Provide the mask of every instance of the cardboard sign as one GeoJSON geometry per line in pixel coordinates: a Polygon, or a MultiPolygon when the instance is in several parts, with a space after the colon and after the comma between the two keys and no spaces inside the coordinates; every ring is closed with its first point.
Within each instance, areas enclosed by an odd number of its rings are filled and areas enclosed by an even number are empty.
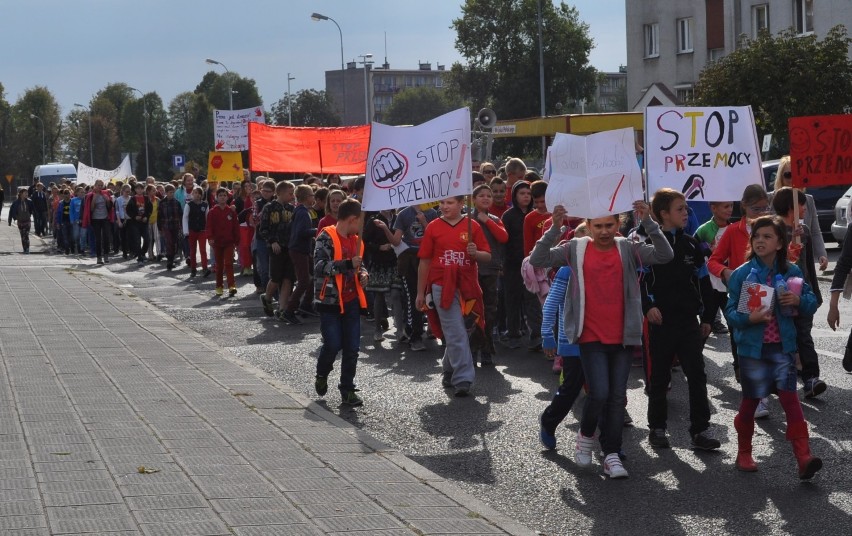
{"type": "Polygon", "coordinates": [[[788,122],[793,186],[798,188],[834,185],[852,184],[852,115],[828,115],[790,118],[788,122]]]}
{"type": "Polygon", "coordinates": [[[241,110],[214,110],[214,134],[216,151],[239,151],[248,150],[249,146],[248,139],[248,126],[249,122],[265,123],[265,116],[261,107],[255,107],[241,110]]]}
{"type": "Polygon", "coordinates": [[[242,165],[242,158],[240,152],[209,152],[208,159],[208,171],[207,176],[208,184],[234,181],[239,182],[243,180],[242,165]]]}
{"type": "Polygon", "coordinates": [[[411,127],[397,127],[372,123],[364,192],[362,204],[364,210],[371,211],[390,209],[422,204],[472,192],[470,114],[466,107],[448,113],[420,125],[411,127]]]}
{"type": "Polygon", "coordinates": [[[546,204],[550,211],[557,205],[563,205],[570,217],[593,218],[616,214],[632,210],[633,202],[643,198],[642,175],[635,156],[634,129],[628,128],[602,132],[586,136],[557,133],[551,146],[545,173],[550,177],[546,195],[546,204]]]}
{"type": "Polygon", "coordinates": [[[751,107],[654,107],[645,109],[645,157],[648,191],[651,195],[660,188],[668,187],[683,193],[688,200],[701,201],[728,201],[741,199],[744,188],[750,184],[762,184],[762,168],[758,141],[751,107]]]}

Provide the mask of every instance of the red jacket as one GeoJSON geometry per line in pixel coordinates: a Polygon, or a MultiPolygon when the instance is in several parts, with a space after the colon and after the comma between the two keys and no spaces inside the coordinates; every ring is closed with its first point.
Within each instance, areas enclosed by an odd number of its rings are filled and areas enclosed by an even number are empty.
{"type": "Polygon", "coordinates": [[[206,231],[208,240],[213,241],[217,246],[238,245],[240,242],[240,236],[239,223],[236,211],[232,206],[228,206],[223,209],[218,204],[208,210],[206,231]]]}
{"type": "Polygon", "coordinates": [[[707,263],[708,271],[717,277],[721,277],[723,270],[727,268],[734,270],[744,263],[747,251],[750,246],[750,236],[747,227],[747,221],[744,216],[739,222],[727,226],[710,258],[707,263]]]}
{"type": "MultiPolygon", "coordinates": [[[[82,228],[88,228],[90,224],[93,207],[92,201],[95,194],[95,191],[90,191],[85,197],[82,218],[82,228]]],[[[101,195],[105,198],[107,211],[108,215],[108,219],[111,223],[115,221],[114,201],[106,189],[101,190],[101,195]]]]}

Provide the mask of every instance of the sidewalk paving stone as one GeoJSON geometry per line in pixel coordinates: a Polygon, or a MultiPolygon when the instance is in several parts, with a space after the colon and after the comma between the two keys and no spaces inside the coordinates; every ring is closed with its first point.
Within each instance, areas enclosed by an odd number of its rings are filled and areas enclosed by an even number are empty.
{"type": "MultiPolygon", "coordinates": [[[[424,534],[452,526],[455,534],[532,534],[528,530],[459,491],[421,467],[412,473],[413,461],[400,466],[398,453],[363,434],[322,407],[244,363],[219,346],[97,274],[98,268],[65,270],[60,258],[9,255],[0,260],[0,298],[6,306],[0,311],[0,467],[0,532],[7,534],[122,534],[175,535],[424,534]]],[[[0,231],[0,246],[15,245],[11,231],[0,231]]]]}

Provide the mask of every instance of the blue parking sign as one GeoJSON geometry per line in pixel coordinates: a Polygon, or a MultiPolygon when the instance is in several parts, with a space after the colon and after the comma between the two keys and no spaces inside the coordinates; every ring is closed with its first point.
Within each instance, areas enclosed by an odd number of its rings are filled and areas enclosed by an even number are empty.
{"type": "Polygon", "coordinates": [[[173,165],[174,168],[180,168],[184,166],[185,164],[186,159],[185,155],[179,154],[177,155],[172,155],[173,165]]]}

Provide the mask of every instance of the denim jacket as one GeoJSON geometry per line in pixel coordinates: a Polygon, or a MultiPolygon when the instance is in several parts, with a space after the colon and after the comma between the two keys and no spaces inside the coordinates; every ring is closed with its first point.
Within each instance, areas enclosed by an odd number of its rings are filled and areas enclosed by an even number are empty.
{"type": "MultiPolygon", "coordinates": [[[[757,267],[759,280],[765,283],[771,274],[773,281],[777,270],[777,263],[771,269],[762,263],[759,258],[754,257],[736,269],[728,279],[728,289],[729,297],[725,312],[729,325],[733,328],[734,338],[737,345],[737,351],[740,356],[759,359],[761,355],[765,323],[753,324],[749,322],[749,314],[737,312],[737,308],[743,284],[753,267],[757,267]]],[[[797,351],[796,337],[797,331],[792,317],[780,315],[780,307],[777,298],[774,302],[774,313],[777,320],[781,337],[782,350],[786,353],[793,353],[797,351]]],[[[801,315],[813,315],[817,309],[817,299],[809,284],[804,280],[798,310],[801,315]]],[[[783,276],[785,281],[791,277],[803,277],[801,270],[795,264],[787,263],[788,270],[783,276]]]]}

